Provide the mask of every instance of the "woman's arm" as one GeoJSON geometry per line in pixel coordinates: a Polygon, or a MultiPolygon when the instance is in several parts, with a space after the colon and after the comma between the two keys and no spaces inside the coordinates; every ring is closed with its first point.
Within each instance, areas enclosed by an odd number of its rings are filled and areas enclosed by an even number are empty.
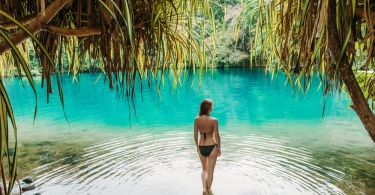
{"type": "Polygon", "coordinates": [[[198,139],[198,132],[197,121],[197,117],[194,121],[194,140],[197,148],[197,152],[199,152],[198,139]]]}
{"type": "Polygon", "coordinates": [[[214,127],[214,131],[216,143],[219,151],[218,156],[222,155],[221,154],[221,142],[220,137],[218,124],[218,120],[216,119],[215,118],[214,127]]]}

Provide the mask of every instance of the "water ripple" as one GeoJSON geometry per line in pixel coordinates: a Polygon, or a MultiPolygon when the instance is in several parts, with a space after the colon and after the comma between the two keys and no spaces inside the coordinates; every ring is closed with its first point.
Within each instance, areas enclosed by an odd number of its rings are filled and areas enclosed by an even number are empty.
{"type": "MultiPolygon", "coordinates": [[[[200,163],[194,147],[192,132],[168,132],[162,134],[154,135],[148,134],[130,137],[126,136],[117,138],[86,148],[85,154],[77,158],[74,163],[57,166],[64,159],[36,168],[34,172],[37,176],[36,180],[44,194],[96,194],[142,194],[146,193],[157,194],[199,194],[201,189],[200,176],[200,163]]],[[[223,155],[218,159],[213,188],[216,194],[345,194],[334,184],[343,178],[344,173],[329,167],[323,167],[310,163],[312,157],[308,149],[289,147],[287,141],[253,135],[245,136],[230,135],[222,134],[224,141],[222,145],[223,155]]]]}

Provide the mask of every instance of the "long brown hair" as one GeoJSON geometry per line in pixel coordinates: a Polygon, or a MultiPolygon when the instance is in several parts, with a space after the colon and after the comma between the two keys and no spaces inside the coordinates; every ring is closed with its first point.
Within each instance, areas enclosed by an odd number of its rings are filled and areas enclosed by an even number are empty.
{"type": "Polygon", "coordinates": [[[212,107],[213,101],[210,99],[205,99],[201,102],[199,112],[199,116],[204,115],[208,115],[211,107],[212,107]]]}

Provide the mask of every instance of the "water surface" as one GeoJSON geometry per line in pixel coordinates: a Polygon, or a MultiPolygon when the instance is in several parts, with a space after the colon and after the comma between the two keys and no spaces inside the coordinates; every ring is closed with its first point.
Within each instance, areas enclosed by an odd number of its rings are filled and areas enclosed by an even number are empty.
{"type": "Polygon", "coordinates": [[[345,93],[322,96],[318,78],[306,93],[285,83],[285,74],[279,73],[274,78],[263,69],[217,69],[203,74],[201,85],[197,76],[192,76],[172,90],[173,82],[167,75],[160,97],[155,87],[155,81],[151,79],[151,89],[145,81],[141,92],[138,84],[136,88],[135,110],[129,111],[129,102],[115,90],[110,90],[100,74],[81,74],[78,82],[72,82],[72,75],[63,75],[62,80],[65,102],[65,113],[69,123],[65,119],[57,92],[51,95],[49,104],[46,104],[45,89],[40,88],[40,78],[35,77],[38,90],[38,114],[34,123],[33,118],[35,100],[32,91],[24,79],[25,90],[18,78],[12,78],[5,81],[14,110],[19,130],[20,148],[20,175],[34,175],[40,191],[44,194],[197,194],[201,193],[200,172],[200,162],[194,145],[192,123],[198,111],[200,101],[205,98],[214,99],[214,109],[211,116],[218,118],[222,141],[222,156],[218,159],[213,187],[214,194],[375,194],[375,160],[374,145],[357,116],[349,107],[350,102],[345,93]]]}

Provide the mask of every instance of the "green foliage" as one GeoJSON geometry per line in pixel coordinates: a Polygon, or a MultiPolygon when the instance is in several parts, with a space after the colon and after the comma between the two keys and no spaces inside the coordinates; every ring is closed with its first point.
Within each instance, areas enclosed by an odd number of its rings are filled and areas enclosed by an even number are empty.
{"type": "Polygon", "coordinates": [[[248,53],[243,52],[239,50],[233,49],[224,45],[218,45],[217,49],[217,53],[215,58],[214,59],[214,63],[216,67],[230,67],[245,66],[249,64],[247,63],[249,58],[248,53]]]}
{"type": "MultiPolygon", "coordinates": [[[[260,39],[256,40],[254,39],[256,32],[256,28],[253,27],[256,23],[259,12],[257,10],[258,4],[258,0],[232,1],[213,1],[211,6],[215,17],[217,42],[217,46],[216,55],[210,56],[209,60],[213,61],[218,67],[225,66],[243,66],[248,65],[248,61],[261,57],[263,50],[255,41],[260,42],[260,39]],[[258,47],[251,57],[249,54],[253,46],[258,47]]],[[[213,45],[208,42],[208,46],[212,49],[213,45]]]]}
{"type": "MultiPolygon", "coordinates": [[[[355,70],[354,72],[356,76],[357,81],[360,86],[365,98],[368,100],[370,105],[373,110],[375,109],[375,103],[374,105],[375,99],[375,89],[373,86],[375,82],[375,75],[374,71],[367,71],[355,70]]],[[[343,90],[347,90],[346,86],[343,86],[343,90]]]]}

